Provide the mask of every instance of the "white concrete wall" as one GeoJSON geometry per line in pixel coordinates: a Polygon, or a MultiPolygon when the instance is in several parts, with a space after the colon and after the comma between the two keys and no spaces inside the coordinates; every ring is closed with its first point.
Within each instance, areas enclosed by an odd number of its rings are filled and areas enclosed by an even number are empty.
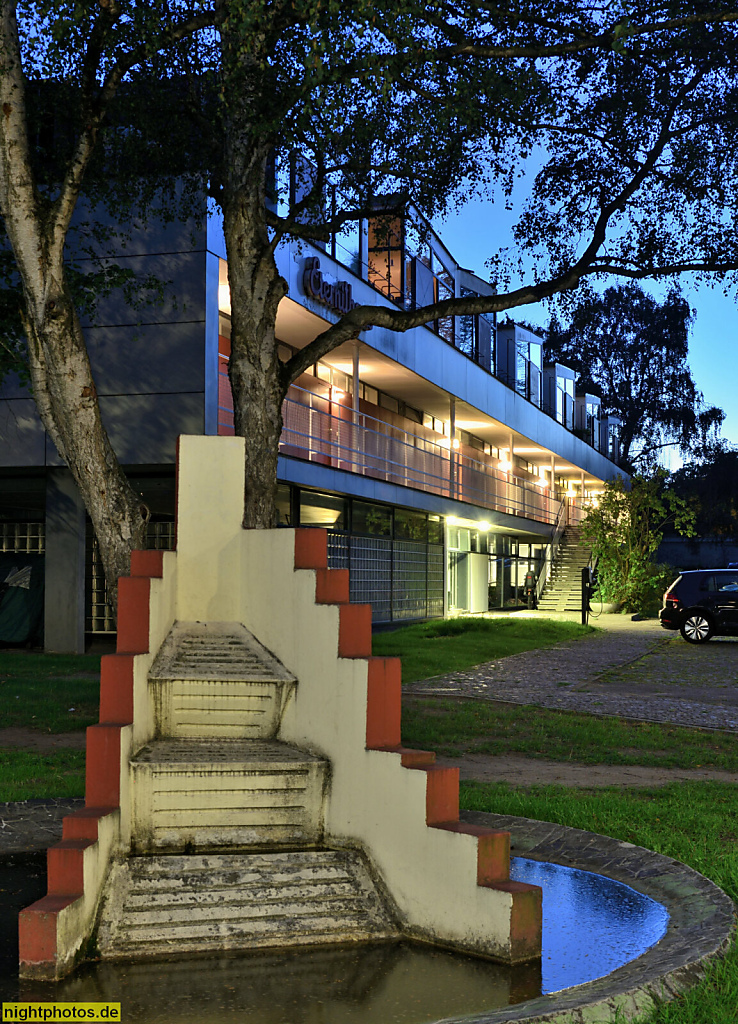
{"type": "Polygon", "coordinates": [[[366,750],[367,660],[338,658],[338,607],[315,604],[315,573],[311,570],[294,571],[295,534],[293,530],[242,531],[244,441],[239,438],[182,437],[180,441],[178,529],[178,618],[187,620],[232,619],[243,623],[298,679],[295,695],[286,708],[279,738],[330,759],[332,771],[325,830],[336,842],[362,846],[369,853],[411,931],[505,958],[509,947],[512,900],[509,893],[477,886],[477,839],[426,826],[426,773],[403,768],[397,753],[366,750]]]}

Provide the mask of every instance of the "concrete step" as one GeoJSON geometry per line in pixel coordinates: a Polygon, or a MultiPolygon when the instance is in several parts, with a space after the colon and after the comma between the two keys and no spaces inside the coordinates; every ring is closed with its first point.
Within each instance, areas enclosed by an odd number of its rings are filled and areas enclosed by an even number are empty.
{"type": "Polygon", "coordinates": [[[103,959],[125,959],[246,948],[252,949],[335,943],[379,941],[397,936],[397,928],[382,901],[363,857],[356,851],[314,850],[280,853],[134,857],[115,867],[108,883],[97,941],[103,959]]]}
{"type": "Polygon", "coordinates": [[[221,622],[203,623],[177,622],[167,637],[149,672],[149,682],[153,692],[158,735],[168,737],[272,738],[276,734],[285,705],[295,687],[295,677],[240,623],[221,622]]]}
{"type": "Polygon", "coordinates": [[[329,768],[325,760],[282,743],[259,740],[169,740],[152,741],[131,759],[133,834],[138,852],[152,852],[158,849],[184,850],[231,846],[303,845],[319,843],[322,837],[324,796],[329,768]]]}

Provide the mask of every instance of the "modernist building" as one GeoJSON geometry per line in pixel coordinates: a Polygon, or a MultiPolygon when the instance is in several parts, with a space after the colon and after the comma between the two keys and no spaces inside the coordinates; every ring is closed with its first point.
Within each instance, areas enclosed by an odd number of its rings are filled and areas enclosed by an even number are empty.
{"type": "MultiPolygon", "coordinates": [[[[332,565],[351,567],[352,600],[371,602],[377,623],[514,605],[522,600],[522,582],[530,567],[540,576],[565,521],[576,521],[606,480],[621,472],[617,466],[617,422],[600,418],[597,396],[575,396],[573,371],[559,365],[543,366],[541,338],[512,323],[479,316],[449,318],[400,334],[375,327],[337,349],[294,383],[286,400],[279,467],[279,522],[328,528],[332,565]]],[[[150,545],[167,548],[173,540],[175,442],[178,433],[233,433],[232,405],[228,377],[230,311],[224,243],[218,220],[204,215],[202,220],[136,232],[116,261],[162,280],[166,299],[133,314],[116,294],[102,300],[86,332],[103,415],[119,458],[152,511],[150,545]]],[[[48,649],[80,650],[88,637],[111,630],[94,542],[77,491],[39,420],[31,397],[16,380],[7,380],[0,392],[0,548],[11,563],[24,553],[45,555],[45,636],[48,649]]],[[[490,286],[458,264],[414,209],[389,225],[369,220],[353,225],[327,245],[283,244],[277,257],[290,289],[279,310],[277,328],[284,358],[311,340],[352,303],[411,307],[452,295],[490,294],[490,286]]]]}

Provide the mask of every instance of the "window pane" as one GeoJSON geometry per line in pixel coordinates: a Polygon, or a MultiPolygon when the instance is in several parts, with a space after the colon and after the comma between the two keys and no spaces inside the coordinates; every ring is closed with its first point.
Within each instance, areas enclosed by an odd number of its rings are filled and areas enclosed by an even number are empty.
{"type": "Polygon", "coordinates": [[[346,529],[346,501],[342,497],[305,491],[300,491],[300,524],[304,526],[317,526],[341,530],[346,529]]]}

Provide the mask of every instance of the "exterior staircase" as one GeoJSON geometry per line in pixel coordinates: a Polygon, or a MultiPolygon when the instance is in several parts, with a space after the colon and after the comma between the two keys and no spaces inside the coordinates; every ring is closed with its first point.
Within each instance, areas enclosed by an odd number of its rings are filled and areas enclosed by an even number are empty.
{"type": "Polygon", "coordinates": [[[589,564],[591,551],[580,543],[581,532],[580,527],[567,526],[564,530],[551,573],[538,603],[539,610],[546,612],[576,612],[581,610],[581,570],[589,564]]]}
{"type": "Polygon", "coordinates": [[[286,703],[295,696],[296,679],[239,623],[178,623],[174,625],[150,670],[148,684],[154,700],[157,736],[130,759],[132,840],[133,856],[115,866],[108,882],[98,935],[98,947],[103,958],[132,958],[233,948],[375,941],[397,936],[397,929],[374,885],[367,862],[355,851],[322,848],[324,804],[330,777],[327,760],[275,739],[286,703]]]}

